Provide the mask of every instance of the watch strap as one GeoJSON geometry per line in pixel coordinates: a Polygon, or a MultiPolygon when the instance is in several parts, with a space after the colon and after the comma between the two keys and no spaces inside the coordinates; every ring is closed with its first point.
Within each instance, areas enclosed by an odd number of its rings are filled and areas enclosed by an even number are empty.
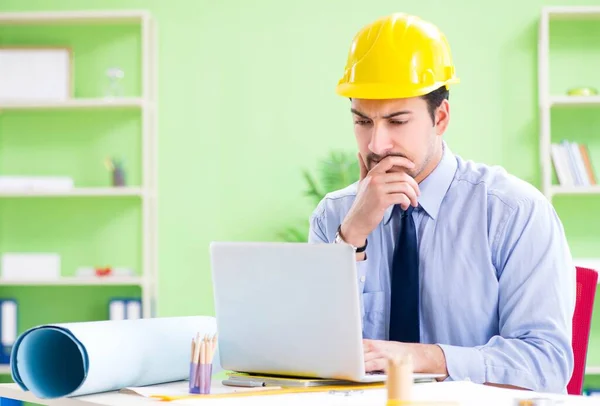
{"type": "Polygon", "coordinates": [[[360,253],[365,252],[368,244],[368,240],[365,240],[365,244],[364,245],[360,247],[356,247],[351,244],[348,243],[345,239],[341,232],[341,225],[339,225],[337,230],[337,234],[338,234],[341,240],[348,244],[352,246],[356,253],[360,253]]]}

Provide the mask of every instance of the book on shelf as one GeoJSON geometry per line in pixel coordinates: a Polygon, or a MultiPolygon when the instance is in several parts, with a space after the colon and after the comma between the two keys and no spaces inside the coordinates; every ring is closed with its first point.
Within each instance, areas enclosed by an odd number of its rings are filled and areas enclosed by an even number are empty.
{"type": "Polygon", "coordinates": [[[587,145],[564,140],[559,143],[551,143],[551,157],[558,181],[561,186],[588,186],[597,184],[594,168],[592,164],[589,152],[587,145]]]}

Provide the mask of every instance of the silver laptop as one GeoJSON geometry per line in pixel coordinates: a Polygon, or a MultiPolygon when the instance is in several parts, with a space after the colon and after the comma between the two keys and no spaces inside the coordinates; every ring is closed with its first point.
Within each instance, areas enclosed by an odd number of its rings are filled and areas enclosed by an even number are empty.
{"type": "MultiPolygon", "coordinates": [[[[213,242],[210,247],[215,307],[219,341],[221,366],[226,370],[258,374],[311,378],[339,379],[360,382],[386,381],[383,373],[366,373],[364,366],[361,319],[355,258],[351,247],[341,244],[230,242],[213,242]]],[[[415,374],[416,379],[434,378],[440,375],[415,374]]]]}

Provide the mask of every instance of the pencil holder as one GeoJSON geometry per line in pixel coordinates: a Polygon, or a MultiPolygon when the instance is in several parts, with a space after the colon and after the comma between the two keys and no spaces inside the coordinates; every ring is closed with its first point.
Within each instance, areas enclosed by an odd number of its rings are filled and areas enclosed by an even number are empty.
{"type": "Polygon", "coordinates": [[[210,394],[211,385],[212,381],[212,364],[202,364],[190,363],[189,393],[198,394],[210,394]]]}
{"type": "Polygon", "coordinates": [[[202,339],[199,332],[191,344],[191,356],[189,376],[189,392],[195,394],[210,394],[211,390],[212,372],[212,363],[217,344],[217,334],[210,336],[206,333],[202,339]]]}
{"type": "Polygon", "coordinates": [[[190,363],[189,380],[189,393],[198,394],[199,392],[198,377],[200,368],[200,365],[195,363],[190,363]]]}
{"type": "Polygon", "coordinates": [[[201,371],[200,388],[200,394],[210,394],[211,389],[212,373],[212,364],[201,364],[201,371]]]}

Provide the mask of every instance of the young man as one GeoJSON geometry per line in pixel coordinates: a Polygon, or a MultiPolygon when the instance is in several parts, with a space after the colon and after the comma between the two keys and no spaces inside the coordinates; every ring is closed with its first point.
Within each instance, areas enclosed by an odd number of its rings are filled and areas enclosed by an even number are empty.
{"type": "Polygon", "coordinates": [[[361,172],[359,182],[325,196],[311,217],[310,242],[347,243],[355,247],[362,309],[366,370],[384,370],[387,355],[412,353],[416,372],[441,373],[449,379],[564,393],[572,372],[571,326],[575,300],[575,270],[561,223],[550,203],[534,187],[506,173],[502,168],[473,163],[453,154],[442,137],[450,121],[449,85],[457,82],[446,37],[433,25],[416,17],[398,13],[370,23],[356,35],[349,53],[346,70],[336,89],[339,94],[350,99],[361,172]]]}

